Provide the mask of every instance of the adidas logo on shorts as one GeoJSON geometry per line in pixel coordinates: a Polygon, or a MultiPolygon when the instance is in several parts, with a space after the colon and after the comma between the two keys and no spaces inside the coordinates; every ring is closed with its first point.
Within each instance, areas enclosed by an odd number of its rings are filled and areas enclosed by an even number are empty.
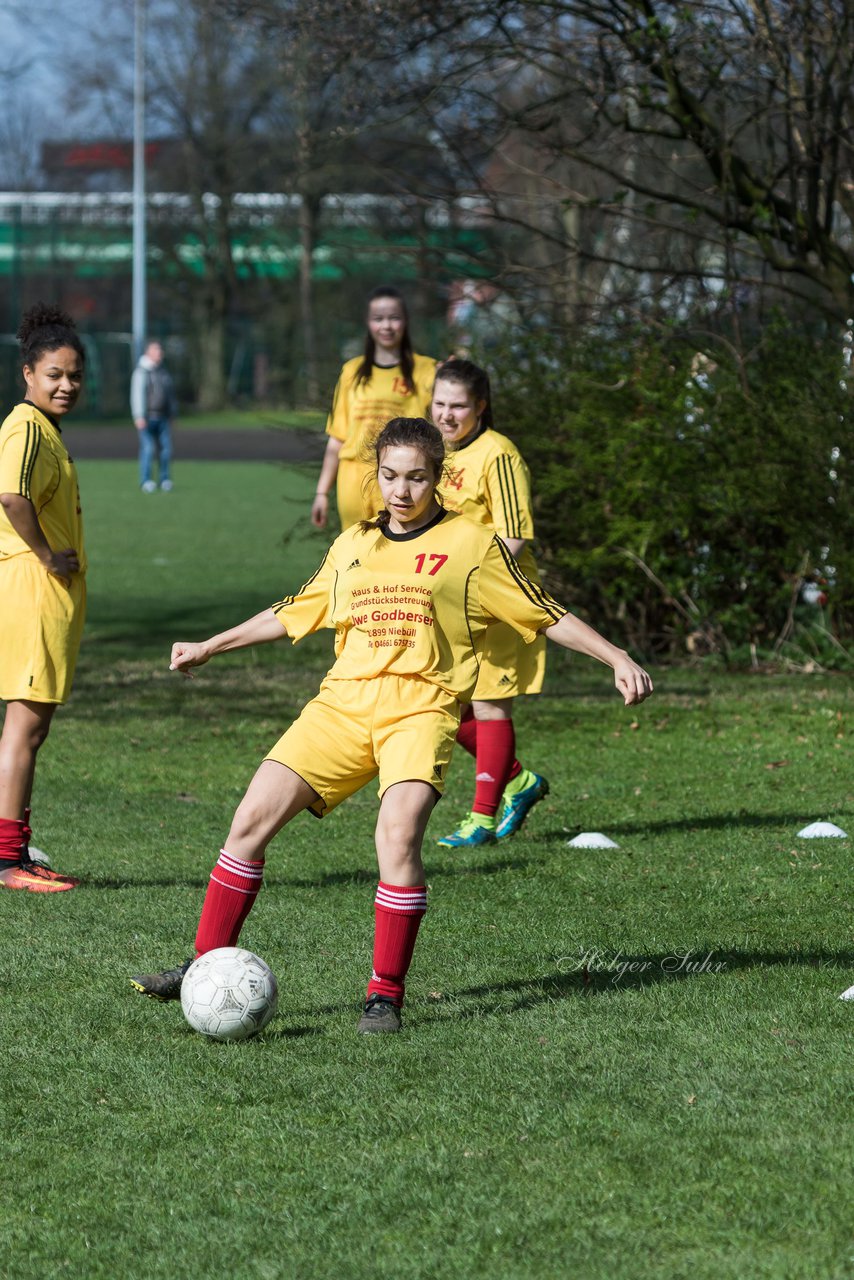
{"type": "Polygon", "coordinates": [[[500,686],[508,685],[512,683],[510,679],[506,674],[503,674],[498,682],[500,686]]]}

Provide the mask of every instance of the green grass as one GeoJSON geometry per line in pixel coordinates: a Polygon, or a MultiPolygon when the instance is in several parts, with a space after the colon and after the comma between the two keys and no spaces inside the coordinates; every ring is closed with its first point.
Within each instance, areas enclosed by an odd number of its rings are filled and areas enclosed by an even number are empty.
{"type": "Polygon", "coordinates": [[[81,472],[91,558],[89,626],[73,700],[58,716],[40,762],[35,801],[36,841],[86,886],[57,897],[0,895],[5,1188],[0,1217],[0,1275],[20,1280],[67,1275],[147,1280],[439,1278],[517,1280],[834,1280],[854,1274],[849,1206],[854,1008],[835,999],[854,979],[850,840],[799,841],[798,828],[825,816],[851,831],[854,815],[849,728],[854,696],[844,679],[657,673],[657,695],[635,715],[621,707],[604,670],[554,652],[545,696],[519,706],[516,726],[522,758],[548,773],[553,791],[511,843],[461,854],[431,845],[465,810],[474,771],[461,754],[427,838],[431,904],[411,973],[404,1035],[376,1040],[353,1034],[372,940],[374,792],[368,788],[322,824],[302,816],[272,845],[266,886],[242,937],[279,975],[281,1014],[258,1040],[221,1046],[190,1033],[177,1006],[159,1006],[132,994],[126,975],[188,955],[209,870],[254,765],[314,689],[329,662],[329,635],[221,658],[189,682],[167,672],[169,642],[208,634],[275,600],[317,564],[325,541],[306,524],[313,473],[252,465],[185,464],[173,495],[139,496],[133,464],[85,463],[81,472]],[[570,850],[565,841],[579,830],[604,830],[620,843],[616,850],[570,850]]]}
{"type": "MultiPolygon", "coordinates": [[[[271,428],[322,431],[325,426],[327,416],[325,411],[291,409],[270,407],[257,409],[229,409],[207,412],[190,411],[179,415],[179,422],[182,429],[232,430],[271,428]]],[[[84,406],[79,417],[75,417],[75,427],[126,427],[130,426],[128,415],[105,418],[87,418],[84,406]]]]}

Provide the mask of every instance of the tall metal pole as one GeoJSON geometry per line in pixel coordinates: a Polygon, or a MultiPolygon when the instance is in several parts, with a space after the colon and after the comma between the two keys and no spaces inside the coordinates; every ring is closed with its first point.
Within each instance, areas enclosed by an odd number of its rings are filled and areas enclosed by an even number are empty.
{"type": "Polygon", "coordinates": [[[134,47],[134,124],[133,147],[133,260],[132,283],[132,331],[134,364],[143,351],[147,327],[145,187],[145,52],[146,0],[135,0],[134,47]]]}

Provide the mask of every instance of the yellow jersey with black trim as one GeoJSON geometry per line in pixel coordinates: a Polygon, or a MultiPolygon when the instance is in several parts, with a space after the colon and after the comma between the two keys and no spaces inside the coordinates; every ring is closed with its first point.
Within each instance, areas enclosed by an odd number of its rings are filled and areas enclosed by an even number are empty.
{"type": "Polygon", "coordinates": [[[495,531],[503,538],[530,540],[534,534],[531,500],[530,472],[516,445],[507,437],[487,427],[471,440],[446,455],[444,474],[439,487],[444,505],[495,531]]]}
{"type": "Polygon", "coordinates": [[[332,409],[327,420],[326,433],[343,442],[338,459],[366,461],[373,441],[387,422],[395,417],[428,417],[437,363],[435,359],[414,353],[413,389],[405,382],[400,365],[381,367],[375,364],[369,381],[357,383],[356,377],[363,358],[357,357],[347,362],[343,367],[334,393],[332,409]]]}
{"type": "Polygon", "coordinates": [[[350,527],[335,540],[315,574],[295,593],[271,606],[293,641],[324,627],[334,628],[336,660],[328,678],[367,679],[388,673],[425,679],[464,701],[470,700],[477,681],[480,655],[487,627],[498,620],[510,624],[528,644],[568,611],[527,577],[502,542],[492,532],[455,513],[442,511],[428,525],[411,533],[395,534],[387,530],[350,527]]]}
{"type": "MultiPolygon", "coordinates": [[[[58,424],[49,416],[25,400],[16,405],[0,426],[0,493],[20,495],[31,502],[46,539],[53,552],[72,548],[77,551],[81,572],[85,572],[86,566],[79,487],[76,467],[64,443],[58,424]]],[[[14,529],[4,510],[0,506],[0,559],[32,553],[28,545],[14,529]]]]}

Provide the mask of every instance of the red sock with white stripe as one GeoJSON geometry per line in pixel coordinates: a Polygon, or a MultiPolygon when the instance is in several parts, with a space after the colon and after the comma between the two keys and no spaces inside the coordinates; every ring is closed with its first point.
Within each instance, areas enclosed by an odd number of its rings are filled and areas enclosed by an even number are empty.
{"type": "Polygon", "coordinates": [[[252,907],[261,887],[265,860],[249,861],[233,857],[223,848],[212,871],[201,914],[195,944],[197,956],[220,947],[236,945],[242,926],[252,907]]]}
{"type": "Polygon", "coordinates": [[[482,720],[477,723],[476,788],[472,812],[492,816],[496,814],[507,781],[515,762],[515,732],[512,719],[482,720]]]}
{"type": "Polygon", "coordinates": [[[372,976],[367,988],[367,997],[376,994],[394,1001],[399,1006],[404,1000],[405,978],[409,968],[420,924],[427,907],[427,886],[395,886],[380,881],[378,887],[375,902],[375,934],[372,976]]]}

